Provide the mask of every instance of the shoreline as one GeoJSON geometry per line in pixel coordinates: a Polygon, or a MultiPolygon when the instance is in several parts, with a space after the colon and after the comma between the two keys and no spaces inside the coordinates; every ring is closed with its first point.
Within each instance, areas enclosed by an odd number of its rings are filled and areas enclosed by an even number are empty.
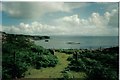
{"type": "Polygon", "coordinates": [[[76,49],[72,48],[62,48],[64,49],[60,48],[62,49],[58,48],[60,49],[52,48],[45,48],[45,49],[58,50],[101,50],[109,48],[120,47],[118,46],[112,46],[108,47],[101,47],[91,48],[93,47],[87,48],[80,48],[76,49]]]}

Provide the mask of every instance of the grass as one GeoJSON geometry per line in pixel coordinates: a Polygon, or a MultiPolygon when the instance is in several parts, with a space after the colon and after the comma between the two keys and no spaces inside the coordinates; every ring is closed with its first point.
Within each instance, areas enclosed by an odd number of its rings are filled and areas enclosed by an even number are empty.
{"type": "MultiPolygon", "coordinates": [[[[63,53],[55,52],[55,54],[58,58],[59,62],[58,63],[55,67],[51,67],[39,69],[35,69],[31,68],[26,72],[26,74],[25,78],[62,78],[63,77],[63,73],[60,72],[62,71],[68,66],[69,62],[68,60],[67,62],[67,59],[70,55],[71,57],[71,55],[63,53]],[[30,75],[27,74],[30,73],[30,75]]],[[[85,73],[81,72],[76,72],[70,71],[67,73],[70,78],[74,77],[75,78],[83,78],[85,75],[85,73]]]]}

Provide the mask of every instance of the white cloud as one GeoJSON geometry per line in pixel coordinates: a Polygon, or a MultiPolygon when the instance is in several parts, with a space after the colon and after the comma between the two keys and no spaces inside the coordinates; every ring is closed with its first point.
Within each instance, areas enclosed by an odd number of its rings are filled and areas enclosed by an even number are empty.
{"type": "Polygon", "coordinates": [[[105,12],[104,15],[100,15],[99,13],[94,12],[86,19],[84,19],[80,18],[80,16],[76,14],[71,16],[66,16],[55,20],[53,24],[52,25],[42,24],[39,22],[33,22],[30,24],[20,23],[19,25],[15,26],[3,27],[3,31],[11,33],[17,33],[21,34],[21,33],[25,34],[29,34],[44,35],[75,35],[96,36],[117,36],[118,34],[118,26],[117,28],[118,23],[116,18],[118,15],[117,16],[118,11],[114,9],[112,10],[110,11],[112,12],[105,12]]]}
{"type": "Polygon", "coordinates": [[[78,15],[73,15],[71,16],[67,16],[57,20],[56,21],[63,23],[69,24],[68,25],[68,26],[71,25],[75,25],[75,26],[80,24],[80,18],[79,20],[78,15]]]}
{"type": "Polygon", "coordinates": [[[99,13],[94,12],[90,15],[91,16],[86,19],[84,19],[80,18],[80,16],[76,14],[71,16],[66,16],[62,18],[55,20],[56,22],[62,24],[66,24],[70,25],[73,24],[75,26],[94,26],[99,27],[110,26],[108,25],[109,23],[113,23],[111,26],[114,26],[112,25],[117,26],[114,24],[118,24],[118,11],[116,9],[112,9],[114,10],[111,10],[111,12],[105,12],[104,15],[100,15],[99,13]]]}
{"type": "Polygon", "coordinates": [[[104,15],[107,20],[108,21],[109,21],[111,14],[109,12],[105,12],[104,15]]]}
{"type": "Polygon", "coordinates": [[[81,35],[99,35],[104,36],[107,35],[105,36],[109,35],[110,36],[115,35],[113,36],[118,35],[118,28],[117,24],[118,26],[118,21],[116,17],[117,17],[119,16],[115,13],[119,11],[113,9],[111,12],[105,12],[104,15],[100,15],[99,13],[93,12],[89,18],[85,19],[81,19],[77,14],[70,16],[66,16],[62,18],[55,20],[56,22],[56,24],[58,24],[67,28],[68,28],[68,34],[72,34],[70,33],[81,35]],[[110,26],[114,27],[114,29],[110,29],[112,28],[110,26]]]}
{"type": "Polygon", "coordinates": [[[19,25],[15,26],[3,26],[3,31],[7,32],[8,33],[22,34],[27,34],[40,35],[49,35],[54,34],[52,35],[56,34],[59,34],[64,33],[65,30],[59,27],[58,27],[47,25],[42,24],[38,22],[34,22],[30,24],[20,23],[19,25]]]}
{"type": "Polygon", "coordinates": [[[104,19],[104,16],[100,16],[99,13],[92,13],[91,17],[89,19],[89,23],[90,21],[91,25],[100,26],[101,27],[105,25],[106,21],[106,19],[104,19]]]}
{"type": "Polygon", "coordinates": [[[118,17],[119,14],[117,10],[115,9],[114,8],[111,12],[111,14],[108,24],[110,27],[117,28],[119,27],[119,19],[118,21],[119,15],[118,17]]]}
{"type": "Polygon", "coordinates": [[[105,15],[106,16],[100,16],[99,13],[95,13],[95,12],[91,14],[91,16],[87,19],[81,19],[77,14],[70,16],[68,16],[55,20],[59,25],[62,24],[66,26],[71,26],[69,25],[76,27],[86,27],[86,25],[88,29],[88,26],[94,26],[98,27],[101,26],[99,27],[106,26],[109,19],[108,18],[110,17],[107,12],[105,15]]]}
{"type": "Polygon", "coordinates": [[[4,11],[10,15],[11,17],[26,18],[38,18],[43,15],[47,13],[60,11],[65,12],[71,12],[71,10],[75,8],[87,6],[89,4],[85,3],[71,3],[57,2],[48,2],[50,3],[44,2],[4,2],[3,5],[3,11],[4,11]]]}

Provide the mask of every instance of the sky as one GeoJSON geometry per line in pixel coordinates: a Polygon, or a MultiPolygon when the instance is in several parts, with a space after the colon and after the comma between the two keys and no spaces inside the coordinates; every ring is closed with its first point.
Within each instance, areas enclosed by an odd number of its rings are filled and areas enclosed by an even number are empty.
{"type": "Polygon", "coordinates": [[[0,30],[8,33],[18,34],[41,35],[70,35],[75,36],[73,35],[86,36],[118,36],[118,26],[119,28],[118,21],[118,3],[114,2],[96,2],[98,3],[92,2],[1,2],[0,4],[2,8],[0,8],[0,14],[2,14],[2,23],[0,23],[0,27],[1,26],[0,30]]]}

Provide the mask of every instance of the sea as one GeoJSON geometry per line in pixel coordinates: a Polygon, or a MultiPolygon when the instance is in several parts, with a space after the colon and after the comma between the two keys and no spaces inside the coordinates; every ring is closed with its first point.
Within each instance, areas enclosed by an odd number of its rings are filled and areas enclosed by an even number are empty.
{"type": "Polygon", "coordinates": [[[49,38],[48,41],[43,40],[39,40],[35,41],[35,44],[39,46],[41,46],[47,49],[94,49],[103,48],[107,48],[112,47],[119,46],[119,37],[117,36],[50,36],[50,40],[49,38]]]}

